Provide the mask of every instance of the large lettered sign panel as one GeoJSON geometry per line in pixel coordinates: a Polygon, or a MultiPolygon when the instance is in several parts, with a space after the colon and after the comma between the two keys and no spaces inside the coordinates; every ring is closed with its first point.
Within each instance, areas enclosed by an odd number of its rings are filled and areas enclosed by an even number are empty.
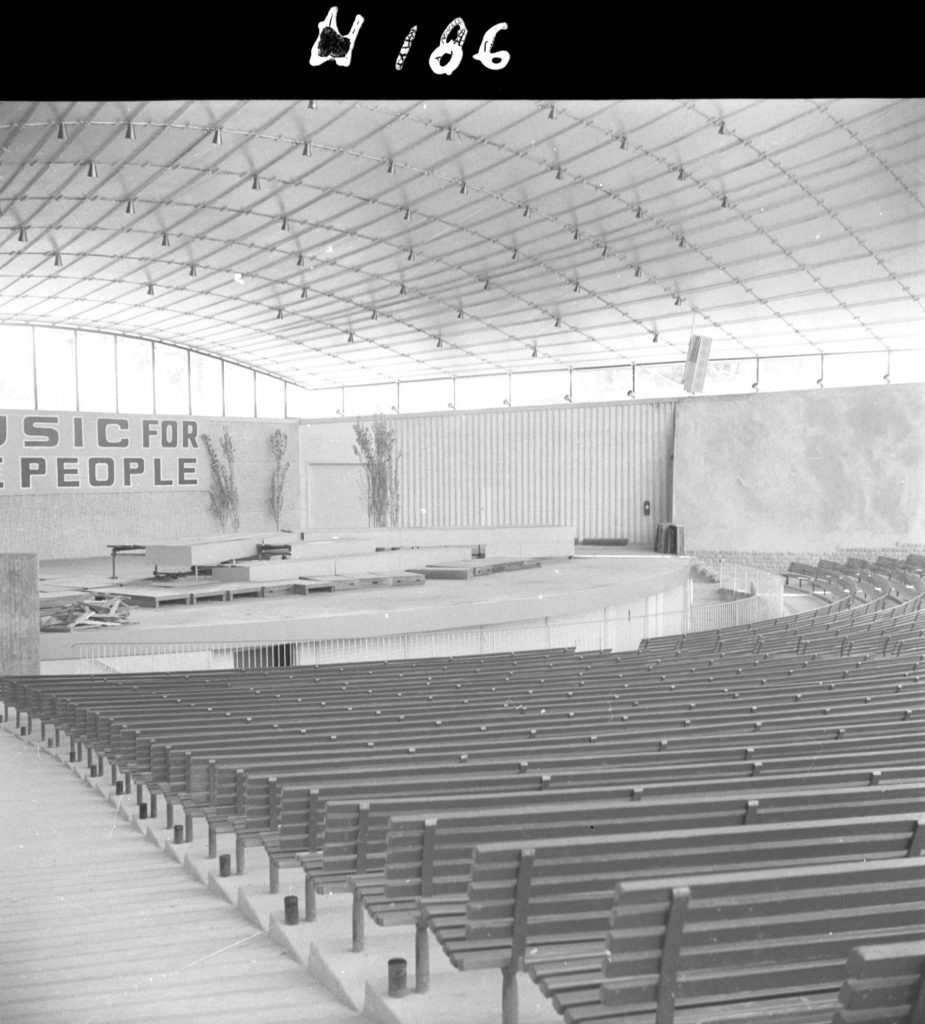
{"type": "Polygon", "coordinates": [[[192,418],[125,416],[108,414],[0,412],[0,494],[135,491],[156,491],[169,488],[207,489],[209,485],[209,462],[200,438],[208,429],[192,418]]]}

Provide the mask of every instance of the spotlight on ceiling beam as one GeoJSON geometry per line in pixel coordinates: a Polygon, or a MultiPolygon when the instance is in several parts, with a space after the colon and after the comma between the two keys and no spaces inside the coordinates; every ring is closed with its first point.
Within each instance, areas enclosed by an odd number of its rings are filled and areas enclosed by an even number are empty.
{"type": "Polygon", "coordinates": [[[302,287],[300,294],[300,298],[303,300],[308,300],[308,291],[306,287],[302,287]]]}
{"type": "Polygon", "coordinates": [[[393,160],[389,159],[387,166],[387,174],[391,175],[395,175],[395,166],[393,160]]]}
{"type": "Polygon", "coordinates": [[[642,210],[641,206],[637,206],[634,211],[636,219],[642,219],[642,210]]]}
{"type": "Polygon", "coordinates": [[[390,410],[392,412],[396,414],[399,414],[399,410],[397,406],[393,405],[390,410]]]}
{"type": "Polygon", "coordinates": [[[407,294],[407,290],[406,286],[404,282],[403,281],[400,287],[400,295],[405,295],[407,294]]]}
{"type": "Polygon", "coordinates": [[[303,157],[311,157],[312,155],[311,147],[310,142],[306,140],[303,145],[302,154],[303,157]]]}
{"type": "Polygon", "coordinates": [[[573,289],[574,293],[579,294],[580,292],[580,284],[577,280],[574,284],[573,289]]]}
{"type": "Polygon", "coordinates": [[[252,183],[252,190],[261,190],[262,187],[260,181],[259,176],[254,175],[252,183]]]}
{"type": "Polygon", "coordinates": [[[759,381],[755,380],[751,385],[751,389],[755,392],[759,392],[759,381]]]}
{"type": "Polygon", "coordinates": [[[580,233],[578,228],[576,227],[573,234],[573,240],[578,241],[580,241],[580,233]]]}
{"type": "Polygon", "coordinates": [[[59,122],[58,125],[57,136],[58,140],[66,141],[68,137],[67,132],[66,124],[63,122],[59,122]]]}
{"type": "Polygon", "coordinates": [[[355,339],[354,334],[351,329],[348,335],[347,343],[349,344],[353,344],[355,339]]]}
{"type": "Polygon", "coordinates": [[[627,147],[627,136],[623,135],[620,140],[620,149],[624,151],[627,147]]]}
{"type": "Polygon", "coordinates": [[[529,218],[531,215],[531,210],[529,206],[525,205],[523,209],[523,214],[521,215],[525,218],[529,218]]]}
{"type": "Polygon", "coordinates": [[[88,178],[98,178],[98,172],[94,161],[90,160],[88,164],[87,173],[88,178]]]}
{"type": "Polygon", "coordinates": [[[534,342],[531,352],[531,357],[536,358],[538,354],[538,347],[536,342],[534,342]]]}
{"type": "Polygon", "coordinates": [[[135,128],[133,122],[129,121],[126,128],[125,136],[124,136],[126,140],[134,141],[136,138],[135,128]]]}
{"type": "Polygon", "coordinates": [[[155,292],[153,283],[149,283],[147,287],[147,296],[154,296],[155,292]]]}
{"type": "Polygon", "coordinates": [[[562,323],[561,322],[561,317],[556,316],[555,321],[555,327],[557,328],[561,328],[562,323]]]}
{"type": "Polygon", "coordinates": [[[640,278],[642,274],[641,267],[640,265],[636,265],[634,269],[634,278],[640,278]]]}
{"type": "Polygon", "coordinates": [[[125,209],[125,213],[130,215],[135,213],[135,206],[133,198],[128,198],[126,202],[125,209]]]}
{"type": "Polygon", "coordinates": [[[21,226],[19,231],[18,238],[19,243],[27,243],[28,241],[27,229],[25,226],[21,226]]]}
{"type": "Polygon", "coordinates": [[[563,174],[563,170],[561,166],[558,166],[556,174],[556,180],[563,180],[564,175],[563,174]]]}
{"type": "Polygon", "coordinates": [[[313,111],[317,109],[317,102],[314,98],[308,101],[308,109],[313,111]]]}
{"type": "Polygon", "coordinates": [[[725,134],[725,122],[720,120],[718,127],[718,132],[721,136],[725,134]]]}
{"type": "Polygon", "coordinates": [[[447,142],[453,141],[454,137],[453,130],[452,126],[449,126],[447,130],[446,137],[447,142]]]}
{"type": "Polygon", "coordinates": [[[191,264],[189,271],[189,277],[194,278],[198,276],[198,270],[196,264],[191,264]]]}
{"type": "Polygon", "coordinates": [[[407,256],[407,261],[410,262],[414,261],[415,255],[413,249],[409,249],[407,256]]]}
{"type": "Polygon", "coordinates": [[[679,167],[677,179],[679,181],[683,181],[685,177],[685,173],[683,167],[679,167]]]}
{"type": "Polygon", "coordinates": [[[548,109],[548,119],[555,120],[557,117],[557,111],[555,105],[551,105],[548,109]]]}
{"type": "Polygon", "coordinates": [[[343,410],[338,409],[336,410],[335,411],[335,415],[338,416],[342,417],[344,415],[342,411],[343,410]]]}
{"type": "Polygon", "coordinates": [[[297,267],[305,267],[305,262],[304,255],[300,253],[297,258],[297,267]]]}
{"type": "Polygon", "coordinates": [[[635,399],[636,395],[634,389],[629,389],[626,394],[628,398],[635,399]]]}
{"type": "Polygon", "coordinates": [[[657,344],[659,340],[659,335],[657,331],[653,333],[652,339],[652,343],[656,343],[657,344]]]}
{"type": "Polygon", "coordinates": [[[682,304],[682,300],[680,295],[676,295],[674,299],[674,304],[675,306],[679,306],[682,304]]]}
{"type": "Polygon", "coordinates": [[[563,397],[563,400],[568,403],[572,403],[572,398],[570,394],[566,393],[563,397]]]}
{"type": "Polygon", "coordinates": [[[515,262],[519,260],[519,250],[515,249],[512,252],[511,259],[515,262]]]}
{"type": "Polygon", "coordinates": [[[460,308],[457,313],[457,319],[460,320],[464,319],[464,313],[462,309],[460,308]]]}
{"type": "Polygon", "coordinates": [[[461,195],[468,195],[468,188],[466,182],[462,181],[461,183],[460,192],[461,195]]]}
{"type": "Polygon", "coordinates": [[[276,318],[277,320],[281,320],[284,318],[284,314],[282,308],[279,308],[277,312],[276,318]]]}
{"type": "Polygon", "coordinates": [[[679,248],[684,248],[686,244],[686,241],[685,236],[681,235],[679,239],[679,248]]]}
{"type": "Polygon", "coordinates": [[[409,207],[405,207],[403,210],[403,221],[410,221],[411,217],[411,212],[409,207]]]}
{"type": "Polygon", "coordinates": [[[63,260],[60,252],[56,252],[54,258],[54,266],[59,268],[63,266],[63,260]]]}
{"type": "Polygon", "coordinates": [[[491,290],[491,284],[490,280],[486,279],[483,286],[483,290],[487,292],[491,290]]]}
{"type": "Polygon", "coordinates": [[[816,384],[821,388],[825,387],[824,386],[824,379],[825,378],[821,377],[816,380],[816,384]]]}
{"type": "Polygon", "coordinates": [[[378,320],[379,315],[377,310],[373,308],[371,315],[371,320],[376,321],[374,320],[378,320]]]}
{"type": "Polygon", "coordinates": [[[441,348],[443,347],[443,341],[442,337],[438,337],[436,340],[436,348],[440,349],[441,348]]]}
{"type": "Polygon", "coordinates": [[[503,406],[510,407],[511,405],[511,401],[507,398],[505,398],[502,403],[503,406]]]}
{"type": "Polygon", "coordinates": [[[609,247],[605,244],[602,249],[601,256],[604,260],[605,259],[609,258],[610,254],[609,247]]]}
{"type": "Polygon", "coordinates": [[[288,232],[289,226],[288,218],[283,217],[281,223],[281,230],[284,232],[288,232]]]}
{"type": "Polygon", "coordinates": [[[170,242],[169,234],[165,232],[162,234],[162,238],[161,247],[169,247],[171,243],[170,242]]]}
{"type": "Polygon", "coordinates": [[[721,208],[725,210],[728,206],[728,200],[726,195],[724,194],[721,199],[721,208]]]}
{"type": "Polygon", "coordinates": [[[447,409],[454,410],[454,412],[456,408],[454,403],[453,402],[449,402],[447,407],[449,408],[447,409]]]}
{"type": "Polygon", "coordinates": [[[222,129],[219,127],[215,127],[212,137],[212,145],[222,145],[222,129]]]}

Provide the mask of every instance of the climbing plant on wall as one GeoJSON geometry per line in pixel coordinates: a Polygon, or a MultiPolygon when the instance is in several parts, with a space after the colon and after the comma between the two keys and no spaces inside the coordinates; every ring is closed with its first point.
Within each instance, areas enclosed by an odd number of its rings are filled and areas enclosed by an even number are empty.
{"type": "Polygon", "coordinates": [[[270,434],[269,440],[273,461],[273,468],[270,482],[269,499],[269,506],[276,525],[276,529],[279,530],[284,499],[285,484],[290,462],[286,457],[288,442],[288,436],[282,429],[278,428],[270,434]]]}
{"type": "Polygon", "coordinates": [[[380,527],[397,524],[399,508],[399,481],[398,474],[399,454],[397,450],[395,434],[384,416],[378,414],[370,427],[357,420],[354,426],[355,440],[354,451],[364,466],[367,486],[367,512],[370,526],[380,527]]]}
{"type": "Polygon", "coordinates": [[[225,426],[219,439],[217,448],[211,436],[203,433],[201,438],[207,452],[211,473],[211,485],[209,493],[209,509],[224,531],[229,523],[233,531],[240,529],[239,496],[235,479],[235,449],[233,439],[225,426]]]}

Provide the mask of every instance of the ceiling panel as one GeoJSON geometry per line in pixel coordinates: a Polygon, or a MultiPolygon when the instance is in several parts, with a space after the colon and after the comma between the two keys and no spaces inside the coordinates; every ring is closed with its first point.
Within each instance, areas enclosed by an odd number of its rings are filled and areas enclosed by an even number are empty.
{"type": "Polygon", "coordinates": [[[582,367],[625,358],[678,359],[693,328],[711,335],[725,358],[863,345],[908,347],[925,339],[925,103],[920,99],[835,99],[823,100],[547,100],[333,101],[169,101],[0,103],[0,320],[117,331],[187,344],[308,384],[364,383],[553,365],[582,367]]]}

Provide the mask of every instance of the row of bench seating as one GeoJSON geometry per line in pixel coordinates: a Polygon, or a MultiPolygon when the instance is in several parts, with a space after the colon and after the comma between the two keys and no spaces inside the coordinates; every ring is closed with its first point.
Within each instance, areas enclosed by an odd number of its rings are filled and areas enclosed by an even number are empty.
{"type": "MultiPolygon", "coordinates": [[[[741,629],[726,643],[622,655],[543,652],[510,657],[236,673],[186,673],[169,676],[4,681],[5,716],[15,706],[18,726],[66,733],[76,758],[108,758],[114,775],[168,801],[168,826],[176,807],[209,824],[211,855],[219,832],[235,832],[240,872],[246,846],[261,842],[271,859],[270,889],[277,888],[280,868],[300,864],[305,872],[308,917],[320,890],[351,887],[354,893],[354,943],[362,947],[364,913],[383,923],[414,923],[418,933],[418,983],[427,987],[426,928],[455,956],[503,967],[504,1018],[516,1017],[516,972],[525,968],[556,993],[555,948],[598,943],[577,973],[599,976],[614,881],[629,872],[634,848],[638,872],[678,870],[686,877],[714,866],[798,865],[809,859],[921,857],[921,633],[915,631],[921,598],[900,591],[893,576],[890,592],[823,616],[791,617],[740,643],[741,629]],[[598,914],[594,938],[572,932],[554,897],[557,879],[581,890],[598,914]],[[543,936],[546,927],[556,942],[532,942],[544,959],[513,958],[515,937],[543,936]],[[508,895],[475,900],[473,887],[491,877],[508,895]],[[844,640],[887,636],[849,658],[844,640]],[[892,641],[896,630],[909,638],[900,655],[892,641]]],[[[592,1005],[591,1017],[612,1015],[598,978],[592,1005]]]]}

